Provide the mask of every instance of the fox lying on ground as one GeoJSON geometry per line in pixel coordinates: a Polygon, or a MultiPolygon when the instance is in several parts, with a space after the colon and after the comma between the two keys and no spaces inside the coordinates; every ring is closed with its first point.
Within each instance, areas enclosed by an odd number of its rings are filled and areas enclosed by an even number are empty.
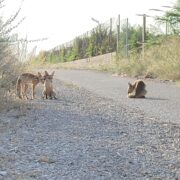
{"type": "Polygon", "coordinates": [[[28,99],[27,93],[28,85],[29,84],[33,85],[32,86],[32,99],[36,98],[35,97],[35,89],[36,85],[40,82],[43,83],[44,81],[44,79],[42,75],[38,71],[38,74],[37,75],[29,73],[24,73],[19,76],[17,80],[16,87],[17,94],[20,99],[26,99],[24,98],[28,99]]]}
{"type": "Polygon", "coordinates": [[[54,99],[52,98],[57,99],[56,96],[56,94],[53,89],[53,84],[52,82],[55,71],[54,73],[53,71],[51,75],[49,75],[47,71],[45,71],[44,80],[45,80],[44,83],[44,89],[42,98],[45,99],[49,99],[47,98],[52,99],[54,99]]]}
{"type": "Polygon", "coordinates": [[[146,87],[145,83],[141,80],[136,80],[133,84],[129,83],[127,84],[129,85],[128,90],[128,97],[131,98],[145,98],[145,96],[147,92],[145,88],[146,87]]]}

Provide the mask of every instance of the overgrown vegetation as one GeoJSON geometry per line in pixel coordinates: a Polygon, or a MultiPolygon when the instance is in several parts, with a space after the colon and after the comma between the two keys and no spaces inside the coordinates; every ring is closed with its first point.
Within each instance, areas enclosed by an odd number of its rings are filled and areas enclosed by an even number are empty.
{"type": "MultiPolygon", "coordinates": [[[[180,44],[180,37],[174,36],[175,37],[171,36],[165,39],[159,44],[154,45],[149,47],[145,52],[144,59],[143,59],[139,56],[133,56],[128,59],[122,59],[119,61],[115,61],[115,62],[111,68],[111,71],[122,74],[127,74],[131,76],[145,76],[153,78],[158,77],[158,78],[176,80],[180,79],[180,50],[179,52],[180,44]]],[[[101,68],[104,69],[110,69],[110,67],[106,67],[109,65],[106,65],[101,68]]]]}
{"type": "Polygon", "coordinates": [[[141,76],[158,77],[163,79],[180,80],[180,50],[179,52],[180,46],[180,0],[178,0],[175,7],[171,10],[166,13],[163,17],[158,17],[157,19],[159,23],[166,23],[166,25],[169,25],[169,34],[152,36],[151,34],[147,37],[145,47],[145,53],[143,58],[141,53],[131,54],[128,60],[126,59],[122,59],[116,62],[113,70],[119,73],[125,73],[134,76],[141,76]]]}
{"type": "Polygon", "coordinates": [[[118,32],[111,27],[104,24],[100,25],[89,33],[84,34],[84,35],[73,40],[72,42],[65,46],[60,46],[55,48],[50,51],[43,51],[38,54],[31,62],[37,64],[44,64],[65,63],[78,60],[79,59],[88,59],[92,57],[108,53],[117,52],[117,41],[118,43],[118,53],[115,58],[111,64],[103,64],[93,68],[97,69],[106,70],[130,75],[135,76],[142,76],[147,75],[152,77],[156,77],[172,79],[180,79],[180,70],[179,66],[180,62],[179,56],[180,42],[179,44],[180,26],[180,0],[177,0],[177,4],[162,17],[157,17],[157,21],[161,24],[167,23],[165,24],[169,26],[168,31],[170,32],[163,34],[158,33],[153,30],[146,31],[145,42],[145,50],[143,54],[142,47],[143,41],[142,37],[142,33],[143,29],[139,26],[131,26],[129,23],[125,22],[121,24],[121,30],[118,37],[117,36],[118,32]],[[119,38],[119,41],[116,39],[119,38]]]}
{"type": "MultiPolygon", "coordinates": [[[[110,29],[105,25],[101,25],[91,31],[91,33],[87,34],[87,33],[80,37],[75,38],[71,43],[65,47],[63,45],[53,49],[54,50],[48,51],[41,51],[38,56],[36,56],[33,60],[34,62],[41,63],[52,63],[65,62],[74,61],[80,59],[88,58],[108,53],[115,52],[117,48],[117,32],[110,29]]],[[[129,44],[128,48],[130,51],[136,48],[140,47],[139,41],[140,43],[141,41],[142,28],[140,26],[134,27],[129,25],[128,30],[128,34],[129,44]]],[[[126,29],[125,25],[122,25],[122,29],[119,36],[121,37],[119,43],[120,48],[121,50],[120,52],[122,56],[125,56],[125,49],[126,33],[127,29],[126,29]]],[[[151,37],[154,35],[148,32],[147,33],[147,37],[151,37]]]]}
{"type": "MultiPolygon", "coordinates": [[[[21,23],[23,19],[18,22],[15,21],[20,11],[20,9],[19,9],[16,14],[11,16],[6,22],[3,22],[2,17],[0,17],[0,109],[3,109],[1,108],[6,106],[5,105],[10,99],[12,102],[12,98],[9,97],[14,93],[16,81],[18,75],[21,70],[22,66],[21,65],[18,61],[17,48],[18,50],[16,35],[15,35],[11,32],[21,23]]],[[[1,5],[6,2],[2,0],[0,3],[1,5]]],[[[0,10],[3,8],[1,6],[0,10]]]]}

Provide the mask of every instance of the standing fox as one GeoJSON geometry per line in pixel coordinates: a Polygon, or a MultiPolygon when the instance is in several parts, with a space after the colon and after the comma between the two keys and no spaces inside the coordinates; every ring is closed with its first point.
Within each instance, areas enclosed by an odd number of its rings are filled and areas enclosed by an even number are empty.
{"type": "Polygon", "coordinates": [[[141,80],[136,80],[133,84],[129,83],[127,84],[129,85],[128,90],[128,97],[131,98],[145,98],[145,96],[147,92],[145,88],[146,87],[145,83],[141,80]]]}
{"type": "Polygon", "coordinates": [[[35,89],[36,85],[40,82],[43,83],[44,81],[44,77],[40,74],[42,73],[37,72],[39,73],[37,75],[29,73],[24,73],[19,76],[17,80],[16,87],[18,97],[22,99],[28,99],[27,93],[28,85],[28,84],[32,84],[32,99],[36,98],[35,97],[35,89]]]}
{"type": "Polygon", "coordinates": [[[56,96],[56,94],[53,89],[53,85],[52,82],[55,71],[54,73],[53,71],[51,75],[49,75],[47,71],[45,71],[44,80],[45,80],[44,83],[44,89],[42,98],[45,99],[49,99],[47,98],[52,99],[54,99],[52,98],[57,99],[56,96]]]}

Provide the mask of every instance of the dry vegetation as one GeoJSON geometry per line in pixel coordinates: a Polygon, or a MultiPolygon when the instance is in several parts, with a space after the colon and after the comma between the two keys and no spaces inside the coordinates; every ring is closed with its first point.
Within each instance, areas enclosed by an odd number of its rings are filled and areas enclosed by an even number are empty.
{"type": "Polygon", "coordinates": [[[0,79],[0,110],[4,109],[5,108],[13,106],[16,104],[15,99],[15,87],[17,78],[23,68],[24,67],[19,64],[21,63],[18,63],[16,58],[12,55],[9,54],[12,52],[8,51],[9,53],[7,54],[5,53],[3,57],[1,57],[0,66],[0,74],[1,72],[0,79]]]}
{"type": "Polygon", "coordinates": [[[130,55],[129,59],[121,59],[121,58],[117,60],[115,53],[111,53],[103,55],[85,59],[62,63],[50,64],[45,64],[41,63],[39,64],[35,63],[31,64],[31,68],[40,67],[56,68],[85,69],[91,69],[110,72],[120,74],[125,74],[129,76],[148,76],[153,78],[157,78],[173,80],[180,80],[180,50],[179,52],[180,46],[180,36],[172,36],[164,39],[160,44],[154,45],[150,47],[146,47],[144,59],[136,54],[130,55]]]}
{"type": "Polygon", "coordinates": [[[153,77],[156,77],[164,79],[179,80],[180,78],[180,58],[179,60],[180,54],[180,50],[179,52],[180,46],[180,38],[178,37],[172,37],[164,40],[161,44],[153,46],[145,50],[145,55],[144,59],[141,59],[133,58],[127,61],[121,60],[118,62],[117,71],[120,72],[126,73],[130,75],[136,76],[140,75],[149,75],[153,77]]]}
{"type": "MultiPolygon", "coordinates": [[[[19,48],[18,45],[17,35],[13,34],[13,30],[18,27],[21,23],[23,19],[16,23],[16,19],[20,11],[20,7],[18,11],[7,20],[4,22],[2,17],[0,15],[0,110],[1,110],[12,105],[14,105],[15,99],[15,90],[16,80],[18,76],[21,72],[23,68],[22,64],[18,61],[18,52],[17,52],[19,48]]],[[[6,1],[0,1],[3,5],[6,1]]],[[[2,6],[1,8],[0,6],[0,11],[6,5],[2,6]]]]}
{"type": "Polygon", "coordinates": [[[107,54],[101,55],[89,58],[77,60],[75,61],[60,63],[52,64],[44,63],[36,64],[38,63],[33,64],[29,64],[31,68],[31,69],[38,66],[39,67],[46,67],[56,69],[56,68],[73,69],[85,69],[98,70],[102,70],[104,66],[105,67],[113,67],[114,63],[115,55],[115,53],[109,53],[107,54]]]}
{"type": "Polygon", "coordinates": [[[179,80],[180,78],[180,50],[179,52],[180,46],[180,37],[171,37],[164,41],[161,45],[151,48],[147,53],[147,61],[149,61],[148,67],[147,68],[148,72],[150,72],[161,78],[166,78],[174,80],[179,80]]]}

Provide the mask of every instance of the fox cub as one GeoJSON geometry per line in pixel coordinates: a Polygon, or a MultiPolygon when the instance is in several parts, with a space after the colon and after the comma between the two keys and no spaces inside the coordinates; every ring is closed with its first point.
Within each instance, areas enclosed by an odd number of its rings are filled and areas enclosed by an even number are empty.
{"type": "Polygon", "coordinates": [[[43,95],[42,98],[45,99],[49,99],[47,98],[52,99],[57,99],[56,96],[56,94],[53,89],[53,81],[52,83],[53,77],[55,72],[51,72],[53,73],[49,75],[50,74],[46,71],[45,70],[44,81],[44,89],[42,95],[43,95]]]}
{"type": "Polygon", "coordinates": [[[37,75],[29,73],[24,73],[19,76],[17,80],[16,87],[17,94],[20,99],[28,99],[27,93],[28,85],[31,84],[32,86],[32,99],[36,98],[35,97],[35,88],[36,86],[39,82],[44,83],[44,79],[42,75],[38,71],[38,74],[37,75]]]}
{"type": "Polygon", "coordinates": [[[145,98],[145,96],[147,92],[145,88],[146,87],[145,83],[141,80],[136,80],[133,84],[129,83],[127,84],[129,85],[128,88],[128,97],[131,98],[145,98]]]}

